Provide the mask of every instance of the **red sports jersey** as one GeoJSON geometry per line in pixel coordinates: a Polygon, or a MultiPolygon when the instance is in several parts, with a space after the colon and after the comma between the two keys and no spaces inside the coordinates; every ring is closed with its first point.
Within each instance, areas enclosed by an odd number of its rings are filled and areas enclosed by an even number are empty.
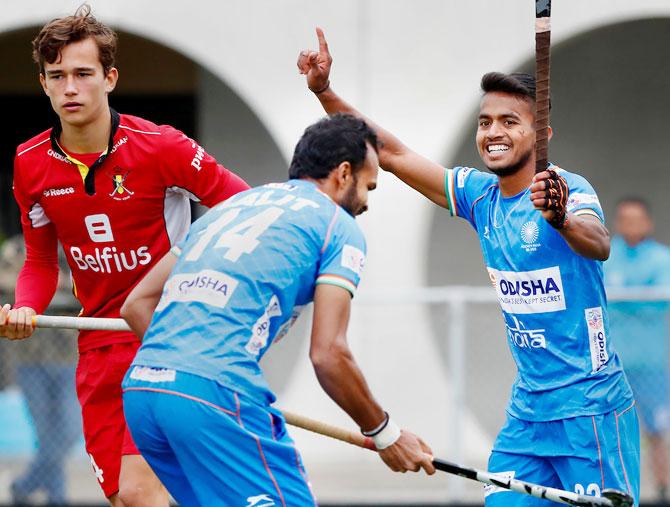
{"type": "MultiPolygon", "coordinates": [[[[15,307],[28,306],[40,313],[46,308],[55,291],[57,278],[57,240],[61,242],[73,275],[75,294],[81,303],[83,316],[119,317],[120,308],[130,291],[141,278],[172,246],[186,235],[190,221],[190,198],[210,207],[249,187],[237,176],[220,165],[194,141],[170,126],[159,126],[140,118],[119,114],[112,110],[112,129],[108,147],[89,169],[59,146],[60,125],[39,135],[18,147],[14,167],[14,193],[20,208],[27,253],[26,263],[17,281],[15,307]]],[[[132,333],[93,331],[81,331],[79,342],[80,352],[106,345],[137,340],[132,333]]]]}

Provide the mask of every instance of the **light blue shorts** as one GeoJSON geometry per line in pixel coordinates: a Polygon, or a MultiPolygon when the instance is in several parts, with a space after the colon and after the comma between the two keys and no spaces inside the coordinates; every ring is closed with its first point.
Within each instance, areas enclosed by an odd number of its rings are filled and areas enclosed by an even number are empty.
{"type": "Polygon", "coordinates": [[[132,367],[123,383],[124,413],[135,444],[161,481],[182,507],[251,506],[255,507],[288,506],[316,506],[299,453],[286,430],[283,416],[271,407],[258,405],[212,380],[173,370],[150,369],[145,367],[132,367]],[[136,368],[144,368],[141,380],[130,375],[136,368]]]}
{"type": "MultiPolygon", "coordinates": [[[[635,506],[639,505],[640,462],[638,422],[634,402],[629,402],[619,409],[600,415],[579,417],[547,422],[530,422],[514,418],[508,414],[506,422],[497,438],[489,461],[488,470],[528,482],[584,494],[599,496],[603,489],[612,488],[626,492],[635,498],[635,506]]],[[[548,504],[543,500],[486,485],[485,489],[485,507],[539,507],[548,504]]]]}

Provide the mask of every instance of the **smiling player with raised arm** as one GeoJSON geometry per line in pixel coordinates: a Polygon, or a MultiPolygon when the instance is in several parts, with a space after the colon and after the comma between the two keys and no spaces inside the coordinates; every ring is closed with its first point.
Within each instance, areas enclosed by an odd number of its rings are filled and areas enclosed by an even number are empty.
{"type": "MultiPolygon", "coordinates": [[[[487,270],[498,296],[507,330],[507,339],[518,370],[504,425],[497,438],[489,460],[489,470],[530,482],[597,495],[605,488],[617,488],[634,496],[637,504],[639,493],[639,433],[632,394],[619,360],[608,339],[608,323],[601,261],[608,258],[610,243],[600,203],[591,185],[583,177],[551,165],[547,170],[535,175],[534,131],[535,79],[527,74],[488,73],[483,78],[476,142],[482,162],[492,174],[465,167],[446,169],[409,149],[389,132],[365,119],[377,132],[382,143],[379,152],[380,166],[456,216],[466,219],[478,234],[487,270]]],[[[319,51],[301,51],[298,61],[299,70],[327,113],[361,114],[332,91],[329,79],[332,60],[323,32],[317,28],[319,51]]],[[[489,487],[485,491],[487,507],[531,505],[541,501],[489,487]]]]}
{"type": "Polygon", "coordinates": [[[350,308],[365,262],[365,240],[353,217],[367,210],[367,195],[376,187],[378,168],[376,135],[363,121],[346,114],[322,119],[307,129],[296,147],[289,171],[290,181],[256,187],[211,210],[193,225],[185,241],[169,253],[135,288],[122,308],[122,316],[144,341],[124,382],[124,409],[135,443],[162,481],[182,507],[255,505],[261,495],[267,505],[298,507],[315,505],[298,452],[287,432],[282,414],[271,406],[275,399],[258,363],[274,342],[284,337],[304,306],[314,301],[310,356],[318,381],[329,396],[355,420],[365,434],[372,437],[384,462],[394,471],[434,471],[429,448],[416,436],[398,428],[375,400],[350,351],[346,337],[350,308]]]}

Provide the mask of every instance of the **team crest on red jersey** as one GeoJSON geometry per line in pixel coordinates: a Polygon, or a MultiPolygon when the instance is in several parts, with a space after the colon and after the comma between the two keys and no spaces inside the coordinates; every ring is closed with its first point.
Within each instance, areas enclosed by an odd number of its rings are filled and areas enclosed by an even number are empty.
{"type": "Polygon", "coordinates": [[[126,181],[130,172],[129,170],[125,170],[119,167],[115,167],[114,170],[108,172],[108,173],[112,180],[114,186],[112,192],[108,195],[115,200],[127,200],[135,193],[128,189],[126,181]]]}

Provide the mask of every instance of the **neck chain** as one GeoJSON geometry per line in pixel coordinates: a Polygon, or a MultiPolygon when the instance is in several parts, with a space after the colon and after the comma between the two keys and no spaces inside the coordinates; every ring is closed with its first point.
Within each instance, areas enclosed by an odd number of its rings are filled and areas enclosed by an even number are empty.
{"type": "Polygon", "coordinates": [[[501,222],[498,222],[498,212],[501,207],[500,203],[502,202],[502,195],[494,212],[492,225],[496,229],[501,228],[507,221],[516,208],[520,205],[524,198],[529,192],[530,186],[524,191],[524,193],[519,196],[518,200],[507,213],[504,217],[501,222]]]}

